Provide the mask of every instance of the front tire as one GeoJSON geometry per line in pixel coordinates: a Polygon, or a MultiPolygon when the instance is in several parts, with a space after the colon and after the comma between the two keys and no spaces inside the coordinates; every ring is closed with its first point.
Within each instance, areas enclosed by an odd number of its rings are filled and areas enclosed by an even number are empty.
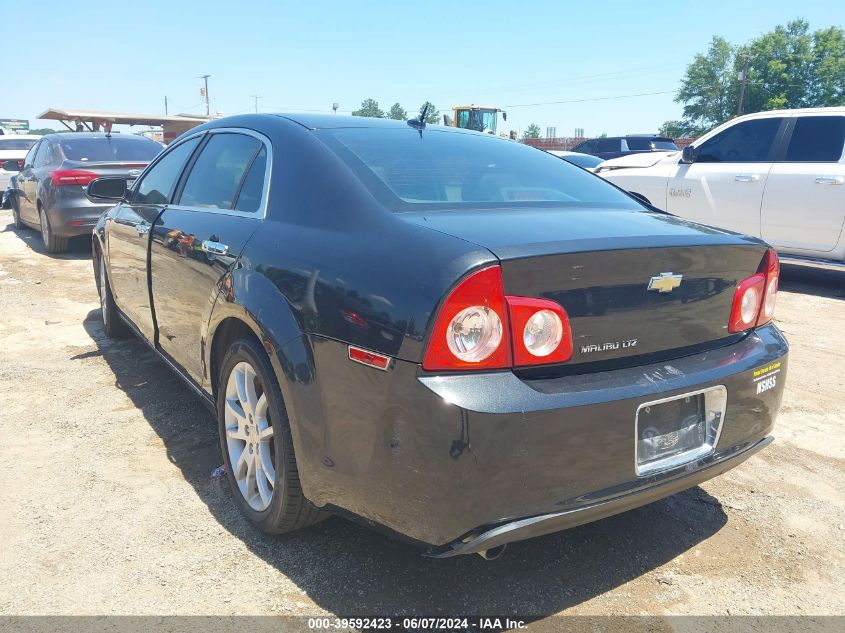
{"type": "Polygon", "coordinates": [[[289,422],[280,388],[266,353],[253,340],[244,338],[235,341],[230,347],[222,363],[217,394],[217,414],[222,455],[233,494],[242,512],[255,527],[267,533],[282,534],[306,527],[321,519],[321,512],[306,499],[301,488],[289,422]]]}
{"type": "Polygon", "coordinates": [[[101,312],[103,318],[104,330],[105,335],[109,338],[125,338],[130,334],[130,330],[121,317],[113,296],[111,291],[104,258],[101,253],[98,257],[98,287],[100,296],[101,312]]]}
{"type": "Polygon", "coordinates": [[[55,236],[53,233],[49,223],[49,219],[45,210],[39,206],[39,222],[42,241],[47,252],[53,254],[63,253],[67,251],[68,243],[68,238],[55,236]]]}

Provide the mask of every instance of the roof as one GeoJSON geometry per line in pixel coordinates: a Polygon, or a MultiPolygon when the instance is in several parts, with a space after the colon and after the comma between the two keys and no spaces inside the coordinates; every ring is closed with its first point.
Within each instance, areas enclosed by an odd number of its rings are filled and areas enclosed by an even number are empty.
{"type": "Polygon", "coordinates": [[[770,110],[757,112],[743,115],[743,118],[748,118],[760,116],[784,116],[795,115],[816,114],[820,115],[829,114],[835,114],[840,115],[845,114],[845,106],[838,106],[834,107],[802,108],[790,109],[770,110]]]}
{"type": "MultiPolygon", "coordinates": [[[[277,113],[272,115],[292,121],[312,130],[321,129],[346,128],[379,128],[410,129],[406,120],[398,120],[386,118],[362,117],[345,115],[319,114],[277,113]]],[[[479,132],[429,123],[425,126],[442,130],[446,130],[458,133],[466,133],[479,134],[479,132]]]]}
{"type": "Polygon", "coordinates": [[[126,113],[92,110],[81,110],[49,108],[36,118],[40,119],[74,121],[106,121],[117,124],[136,125],[161,125],[168,122],[191,122],[199,124],[209,121],[213,118],[200,115],[163,115],[126,113]]]}
{"type": "Polygon", "coordinates": [[[5,139],[16,140],[24,139],[22,140],[38,140],[43,137],[40,135],[14,134],[5,134],[1,136],[5,139]]]}

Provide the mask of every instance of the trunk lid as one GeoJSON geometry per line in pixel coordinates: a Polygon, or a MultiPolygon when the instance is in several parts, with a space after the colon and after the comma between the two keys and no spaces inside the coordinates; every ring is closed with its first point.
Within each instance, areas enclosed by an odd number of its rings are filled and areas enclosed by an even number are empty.
{"type": "Polygon", "coordinates": [[[736,336],[726,331],[736,283],[755,273],[767,249],[759,240],[688,222],[672,215],[616,210],[579,209],[509,209],[408,215],[408,220],[488,248],[501,262],[505,294],[546,298],[560,303],[570,315],[575,353],[565,367],[603,361],[616,366],[621,360],[647,356],[650,363],[655,357],[672,358],[719,345],[736,336]],[[682,277],[678,286],[661,279],[664,273],[682,277]],[[649,290],[649,283],[654,277],[656,289],[649,290]]]}

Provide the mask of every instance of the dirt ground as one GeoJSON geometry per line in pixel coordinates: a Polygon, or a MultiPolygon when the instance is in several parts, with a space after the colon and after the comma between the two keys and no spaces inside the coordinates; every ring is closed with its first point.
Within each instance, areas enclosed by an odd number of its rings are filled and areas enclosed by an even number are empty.
{"type": "Polygon", "coordinates": [[[790,368],[774,445],[730,473],[672,498],[590,525],[512,545],[501,559],[491,563],[474,556],[439,561],[422,558],[417,550],[336,517],[288,537],[270,538],[255,531],[240,517],[224,480],[210,477],[220,460],[214,421],[192,393],[137,340],[114,342],[104,339],[87,243],[83,240],[66,256],[46,256],[36,231],[14,231],[9,211],[0,212],[0,579],[0,614],[523,614],[543,617],[554,614],[845,614],[845,275],[785,269],[776,320],[791,342],[790,368]]]}

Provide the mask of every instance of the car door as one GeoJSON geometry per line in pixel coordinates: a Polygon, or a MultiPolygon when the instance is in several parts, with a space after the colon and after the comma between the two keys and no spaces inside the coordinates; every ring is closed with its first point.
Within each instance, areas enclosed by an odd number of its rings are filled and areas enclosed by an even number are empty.
{"type": "Polygon", "coordinates": [[[761,215],[763,238],[780,250],[793,251],[797,254],[824,255],[835,249],[841,238],[845,214],[845,116],[808,116],[794,116],[791,135],[784,153],[772,167],[764,195],[761,215]]]}
{"type": "Polygon", "coordinates": [[[36,161],[45,155],[47,141],[43,139],[32,147],[25,157],[23,167],[17,176],[17,199],[19,211],[21,218],[31,224],[37,223],[38,219],[36,207],[36,183],[34,170],[36,161]]]}
{"type": "Polygon", "coordinates": [[[777,139],[782,133],[787,120],[782,117],[765,117],[740,122],[725,129],[696,146],[698,156],[692,164],[679,163],[668,179],[667,211],[691,220],[759,237],[761,233],[760,213],[764,190],[772,163],[777,139]]]}
{"type": "Polygon", "coordinates": [[[174,202],[163,211],[154,225],[151,249],[151,271],[152,297],[155,308],[159,350],[183,370],[200,386],[208,379],[202,359],[203,332],[219,290],[245,244],[264,217],[270,161],[270,141],[254,132],[240,129],[211,130],[181,183],[174,202]]]}
{"type": "Polygon", "coordinates": [[[128,201],[120,204],[106,227],[106,246],[108,254],[109,276],[112,290],[117,306],[147,340],[154,342],[156,333],[147,273],[150,232],[158,216],[170,201],[185,166],[200,143],[201,135],[197,135],[169,148],[146,171],[133,188],[128,201]]]}

